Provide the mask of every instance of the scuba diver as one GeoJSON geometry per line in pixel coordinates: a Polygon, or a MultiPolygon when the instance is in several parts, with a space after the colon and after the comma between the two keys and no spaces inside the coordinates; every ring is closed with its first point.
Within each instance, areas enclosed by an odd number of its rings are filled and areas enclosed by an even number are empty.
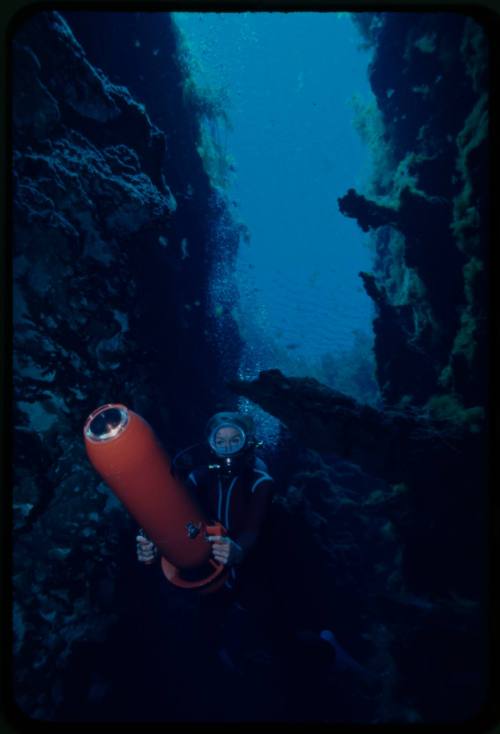
{"type": "MultiPolygon", "coordinates": [[[[223,536],[212,536],[208,539],[213,543],[212,554],[215,560],[231,568],[226,583],[226,588],[233,588],[237,577],[237,567],[243,563],[254,547],[266,515],[271,496],[273,480],[263,460],[255,455],[256,442],[254,423],[250,416],[231,412],[221,412],[214,415],[209,421],[206,429],[207,439],[213,462],[190,471],[185,483],[212,521],[219,521],[226,529],[228,534],[223,536]]],[[[148,564],[158,555],[154,544],[141,533],[136,538],[138,560],[148,564]]]]}
{"type": "MultiPolygon", "coordinates": [[[[211,536],[213,558],[228,567],[227,579],[222,589],[199,597],[201,638],[213,648],[226,670],[237,672],[244,652],[243,641],[251,645],[266,626],[265,621],[269,616],[269,592],[266,565],[263,561],[265,527],[273,492],[273,480],[264,461],[254,453],[261,444],[256,440],[254,422],[250,416],[234,412],[218,412],[210,419],[206,427],[206,440],[209,451],[209,462],[190,471],[184,482],[212,522],[220,522],[228,534],[211,536]]],[[[141,530],[136,538],[138,560],[145,564],[152,564],[159,555],[155,546],[141,530]]]]}

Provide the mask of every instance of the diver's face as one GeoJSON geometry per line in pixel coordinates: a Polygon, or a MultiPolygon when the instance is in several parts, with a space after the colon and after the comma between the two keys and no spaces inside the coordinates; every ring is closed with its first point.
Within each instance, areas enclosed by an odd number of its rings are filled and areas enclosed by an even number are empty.
{"type": "Polygon", "coordinates": [[[235,428],[226,426],[219,429],[215,435],[214,440],[214,444],[216,452],[223,455],[230,455],[236,453],[241,448],[243,443],[241,433],[235,428]]]}

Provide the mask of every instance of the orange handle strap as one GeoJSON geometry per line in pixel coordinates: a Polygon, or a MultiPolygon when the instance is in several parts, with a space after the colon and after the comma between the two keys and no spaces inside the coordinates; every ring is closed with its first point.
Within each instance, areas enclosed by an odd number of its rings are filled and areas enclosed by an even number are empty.
{"type": "MultiPolygon", "coordinates": [[[[210,535],[214,536],[221,535],[219,536],[227,535],[227,531],[221,523],[216,522],[215,524],[211,525],[207,525],[205,529],[206,533],[206,536],[210,535]]],[[[218,563],[215,559],[211,558],[209,560],[210,565],[217,569],[224,567],[224,564],[218,563]]]]}
{"type": "Polygon", "coordinates": [[[227,531],[221,523],[216,522],[215,524],[211,525],[207,525],[205,529],[207,535],[227,535],[227,531]]]}

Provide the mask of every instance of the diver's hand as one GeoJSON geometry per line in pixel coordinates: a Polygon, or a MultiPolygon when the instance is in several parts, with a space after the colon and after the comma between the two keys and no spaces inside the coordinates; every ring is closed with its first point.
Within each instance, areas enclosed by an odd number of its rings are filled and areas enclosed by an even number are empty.
{"type": "Polygon", "coordinates": [[[226,536],[208,536],[208,540],[213,543],[212,552],[213,557],[219,562],[225,565],[234,565],[240,563],[243,559],[244,553],[240,545],[226,536]]]}
{"type": "Polygon", "coordinates": [[[144,536],[140,534],[136,536],[136,543],[137,557],[138,561],[147,564],[152,564],[157,554],[157,549],[153,542],[144,536]]]}

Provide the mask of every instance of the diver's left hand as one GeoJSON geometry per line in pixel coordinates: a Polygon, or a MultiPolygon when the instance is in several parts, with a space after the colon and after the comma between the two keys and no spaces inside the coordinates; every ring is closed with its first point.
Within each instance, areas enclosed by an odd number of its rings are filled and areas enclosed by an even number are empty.
{"type": "Polygon", "coordinates": [[[208,540],[213,543],[212,554],[217,561],[225,565],[234,565],[239,563],[243,558],[243,550],[240,545],[226,536],[219,536],[208,536],[208,540]]]}

